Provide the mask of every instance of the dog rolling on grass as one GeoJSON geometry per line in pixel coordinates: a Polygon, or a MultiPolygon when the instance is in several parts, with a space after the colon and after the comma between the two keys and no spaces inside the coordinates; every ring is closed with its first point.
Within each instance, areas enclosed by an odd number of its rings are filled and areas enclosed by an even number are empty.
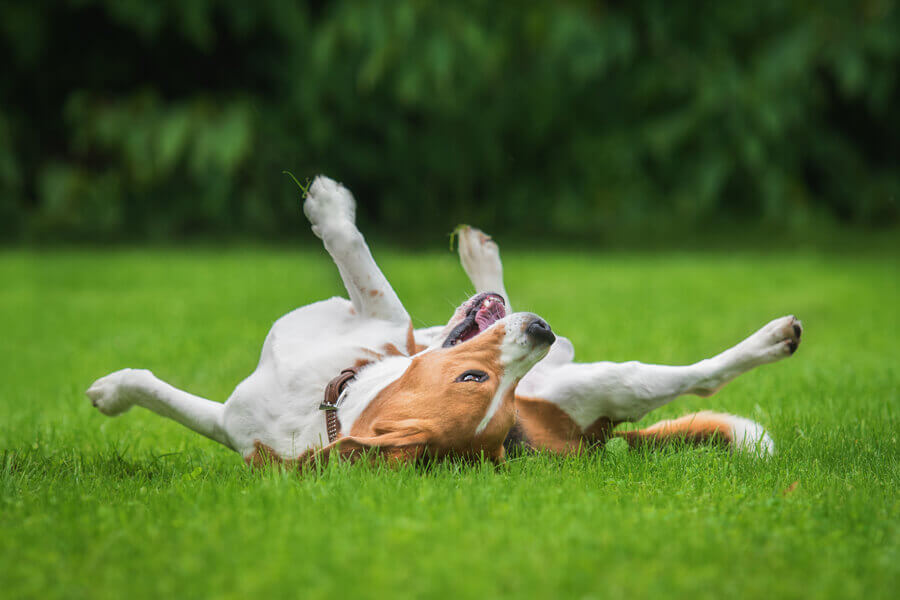
{"type": "Polygon", "coordinates": [[[137,405],[169,418],[240,453],[249,465],[278,461],[324,461],[333,455],[351,459],[379,454],[399,460],[484,456],[499,462],[509,450],[543,449],[564,454],[602,445],[613,436],[624,437],[630,446],[659,445],[678,440],[697,442],[717,440],[737,450],[771,455],[774,443],[760,424],[732,415],[702,412],[637,431],[614,432],[617,424],[634,421],[683,394],[710,395],[746,370],[790,356],[798,348],[802,327],[792,315],[776,319],[733,348],[690,366],[665,366],[637,363],[575,363],[572,342],[554,334],[546,321],[531,313],[512,313],[505,288],[498,246],[487,235],[469,226],[458,231],[460,260],[477,293],[457,309],[446,325],[415,330],[404,307],[375,262],[355,222],[355,201],[347,188],[321,175],[310,185],[303,210],[337,267],[350,299],[334,298],[299,308],[278,319],[266,337],[257,368],[222,405],[177,389],[142,369],[121,369],[96,381],[86,392],[96,409],[114,417],[137,405]]]}

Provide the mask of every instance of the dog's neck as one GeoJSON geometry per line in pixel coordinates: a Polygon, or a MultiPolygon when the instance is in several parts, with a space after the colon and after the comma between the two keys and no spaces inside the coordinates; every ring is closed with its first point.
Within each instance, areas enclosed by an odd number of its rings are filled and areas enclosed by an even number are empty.
{"type": "Polygon", "coordinates": [[[403,375],[411,363],[411,358],[405,356],[387,357],[377,362],[369,364],[361,369],[354,380],[348,383],[342,395],[338,412],[338,416],[343,434],[347,435],[358,417],[380,392],[403,375]]]}

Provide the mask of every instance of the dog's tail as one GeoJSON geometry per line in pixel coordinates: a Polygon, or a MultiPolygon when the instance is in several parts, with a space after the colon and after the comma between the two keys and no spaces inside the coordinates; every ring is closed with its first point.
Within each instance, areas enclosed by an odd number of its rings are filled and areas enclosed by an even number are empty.
{"type": "Polygon", "coordinates": [[[677,419],[661,421],[644,429],[614,432],[613,435],[624,438],[631,448],[646,446],[663,446],[672,442],[705,443],[716,441],[736,450],[751,452],[764,457],[772,455],[774,451],[774,444],[770,436],[760,424],[748,419],[733,415],[708,411],[703,411],[684,416],[677,419]]]}

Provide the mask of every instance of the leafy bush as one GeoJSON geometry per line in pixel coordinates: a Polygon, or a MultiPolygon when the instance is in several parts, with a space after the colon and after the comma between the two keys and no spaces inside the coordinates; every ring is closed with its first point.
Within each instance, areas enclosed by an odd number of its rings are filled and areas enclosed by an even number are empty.
{"type": "Polygon", "coordinates": [[[282,169],[305,175],[324,171],[346,182],[361,199],[362,218],[386,231],[444,232],[459,220],[493,229],[585,234],[622,227],[655,228],[750,220],[808,226],[824,218],[871,226],[897,223],[900,213],[900,115],[900,21],[891,0],[828,4],[763,0],[752,4],[569,2],[349,2],[71,0],[0,5],[0,113],[0,236],[106,239],[225,235],[285,236],[301,226],[295,188],[282,169]]]}

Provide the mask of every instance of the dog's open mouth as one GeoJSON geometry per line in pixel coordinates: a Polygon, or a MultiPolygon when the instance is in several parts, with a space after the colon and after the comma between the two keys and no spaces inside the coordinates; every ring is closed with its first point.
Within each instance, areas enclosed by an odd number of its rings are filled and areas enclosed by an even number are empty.
{"type": "Polygon", "coordinates": [[[443,344],[443,347],[451,347],[470,339],[487,329],[497,321],[506,316],[505,300],[499,295],[492,293],[484,293],[479,295],[472,300],[463,321],[452,330],[443,344]]]}

